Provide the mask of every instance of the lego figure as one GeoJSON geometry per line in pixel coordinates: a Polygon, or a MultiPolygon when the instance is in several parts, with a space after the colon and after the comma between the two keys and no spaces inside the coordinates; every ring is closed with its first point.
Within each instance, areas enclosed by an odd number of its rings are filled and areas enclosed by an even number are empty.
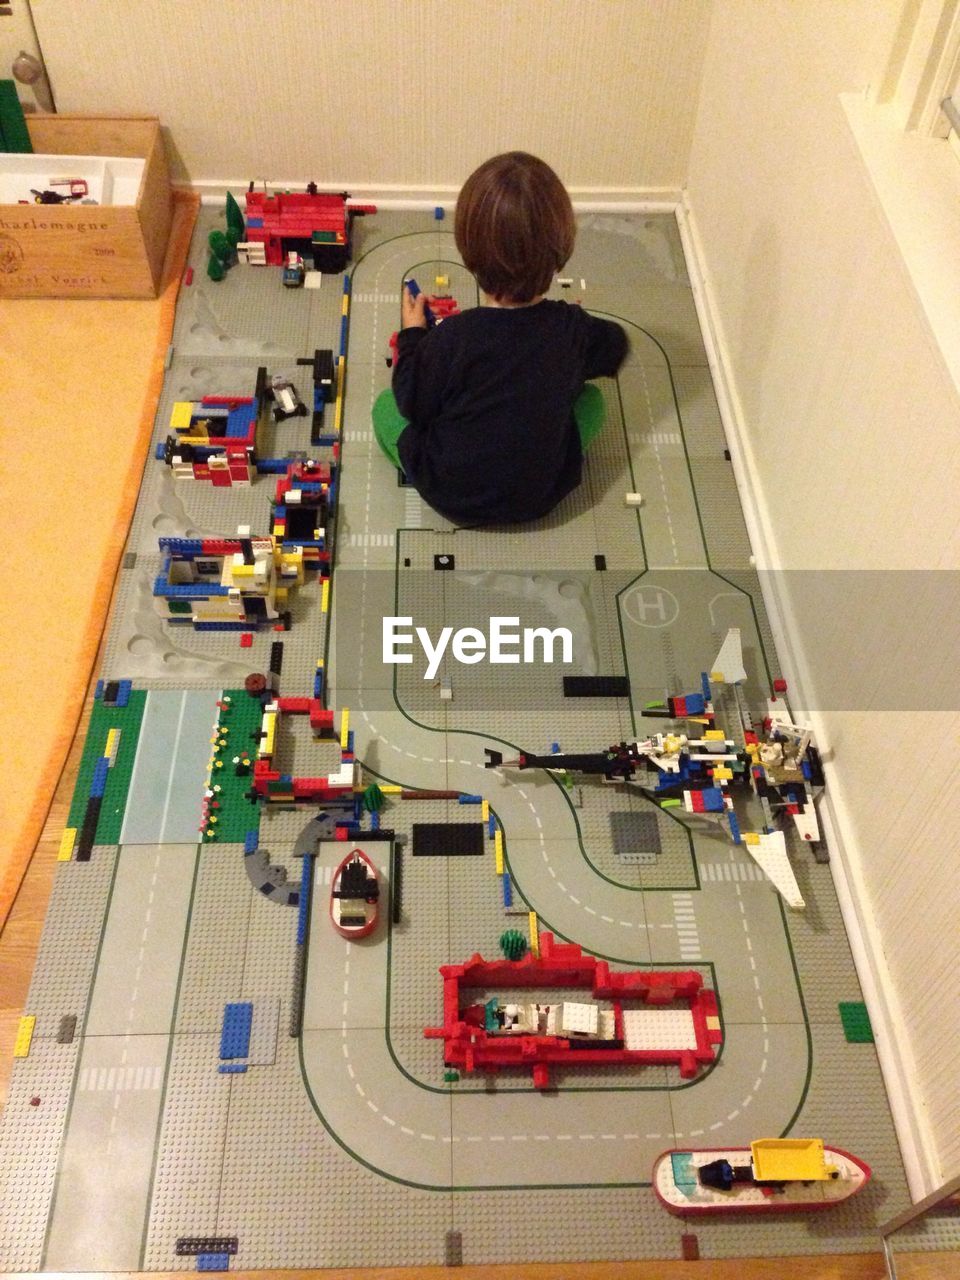
{"type": "Polygon", "coordinates": [[[590,316],[579,307],[544,298],[552,279],[572,254],[576,231],[570,198],[556,175],[543,161],[518,151],[489,159],[467,179],[457,202],[454,237],[466,265],[476,275],[485,303],[428,329],[423,298],[405,289],[392,393],[384,392],[374,407],[374,429],[381,447],[431,506],[458,524],[474,525],[528,521],[544,516],[581,482],[582,452],[602,427],[603,403],[599,389],[584,386],[589,379],[616,374],[627,352],[627,337],[618,324],[590,316]]]}

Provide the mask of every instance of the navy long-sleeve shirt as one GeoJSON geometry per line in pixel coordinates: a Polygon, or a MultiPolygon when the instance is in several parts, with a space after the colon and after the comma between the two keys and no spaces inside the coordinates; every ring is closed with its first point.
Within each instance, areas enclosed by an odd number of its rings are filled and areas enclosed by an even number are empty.
{"type": "Polygon", "coordinates": [[[456,523],[473,525],[530,521],[546,514],[581,481],[582,454],[572,406],[587,379],[616,374],[628,350],[627,335],[617,323],[590,316],[577,305],[545,300],[531,306],[514,308],[480,307],[448,318],[432,329],[412,328],[401,330],[392,384],[399,410],[410,422],[399,437],[398,450],[406,475],[429,505],[456,523]]]}

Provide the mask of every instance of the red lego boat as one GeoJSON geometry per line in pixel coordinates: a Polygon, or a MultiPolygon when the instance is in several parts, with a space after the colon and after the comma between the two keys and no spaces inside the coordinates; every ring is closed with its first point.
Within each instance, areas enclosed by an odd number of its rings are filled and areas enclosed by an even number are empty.
{"type": "Polygon", "coordinates": [[[576,943],[557,944],[550,932],[540,935],[539,956],[528,954],[518,960],[486,961],[478,954],[465,964],[443,966],[443,1026],[424,1029],[425,1037],[444,1039],[444,1065],[468,1072],[494,1072],[504,1067],[529,1067],[537,1089],[547,1087],[551,1065],[575,1066],[675,1064],[686,1079],[714,1061],[722,1034],[715,992],[704,988],[702,976],[697,971],[613,971],[605,961],[584,954],[576,943]],[[462,990],[479,987],[488,996],[484,1003],[461,1003],[462,990]],[[540,988],[546,995],[521,1003],[513,992],[518,988],[540,988]],[[511,993],[505,1001],[491,994],[499,987],[511,993]],[[582,989],[584,998],[571,1000],[568,993],[582,989]]]}
{"type": "Polygon", "coordinates": [[[333,877],[330,902],[330,916],[335,929],[345,938],[356,940],[367,936],[376,928],[379,912],[379,882],[376,868],[363,851],[355,848],[340,863],[333,877]]]}

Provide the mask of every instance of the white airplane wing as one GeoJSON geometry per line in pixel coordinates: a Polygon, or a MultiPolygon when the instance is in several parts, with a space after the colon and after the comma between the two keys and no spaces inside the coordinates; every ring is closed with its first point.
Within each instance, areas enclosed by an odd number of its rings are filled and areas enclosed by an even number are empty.
{"type": "Polygon", "coordinates": [[[765,833],[744,833],[743,840],[744,846],[789,905],[796,909],[803,909],[805,904],[787,854],[784,834],[780,831],[765,833]]]}
{"type": "Polygon", "coordinates": [[[710,673],[710,680],[715,683],[736,684],[746,680],[746,674],[743,664],[740,628],[729,629],[718,653],[710,673]]]}
{"type": "Polygon", "coordinates": [[[801,839],[811,843],[820,841],[821,837],[817,815],[812,801],[808,800],[802,813],[791,814],[791,819],[801,839]]]}

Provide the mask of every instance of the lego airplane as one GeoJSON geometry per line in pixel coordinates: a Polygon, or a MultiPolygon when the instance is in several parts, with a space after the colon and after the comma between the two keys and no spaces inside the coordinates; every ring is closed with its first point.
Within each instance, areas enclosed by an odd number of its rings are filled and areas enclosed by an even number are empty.
{"type": "Polygon", "coordinates": [[[616,744],[601,752],[572,754],[555,751],[546,755],[522,754],[514,761],[504,761],[500,753],[487,748],[487,767],[541,768],[566,777],[573,773],[600,775],[607,782],[637,784],[653,802],[664,808],[683,808],[686,813],[727,826],[734,843],[743,845],[789,904],[798,909],[805,905],[787,855],[783,831],[776,826],[777,820],[789,815],[802,839],[813,844],[820,839],[814,796],[824,785],[822,766],[809,729],[794,724],[782,695],[786,689],[785,681],[776,680],[760,735],[741,697],[739,686],[746,679],[739,629],[729,630],[709,675],[703,673],[701,692],[669,697],[644,708],[644,716],[661,717],[703,726],[699,737],[677,732],[657,733],[646,739],[616,744]],[[733,686],[744,743],[742,751],[716,725],[711,684],[733,686]],[[763,832],[741,832],[731,792],[749,789],[759,798],[766,824],[763,832]],[[653,788],[636,781],[640,769],[658,773],[653,788]]]}

